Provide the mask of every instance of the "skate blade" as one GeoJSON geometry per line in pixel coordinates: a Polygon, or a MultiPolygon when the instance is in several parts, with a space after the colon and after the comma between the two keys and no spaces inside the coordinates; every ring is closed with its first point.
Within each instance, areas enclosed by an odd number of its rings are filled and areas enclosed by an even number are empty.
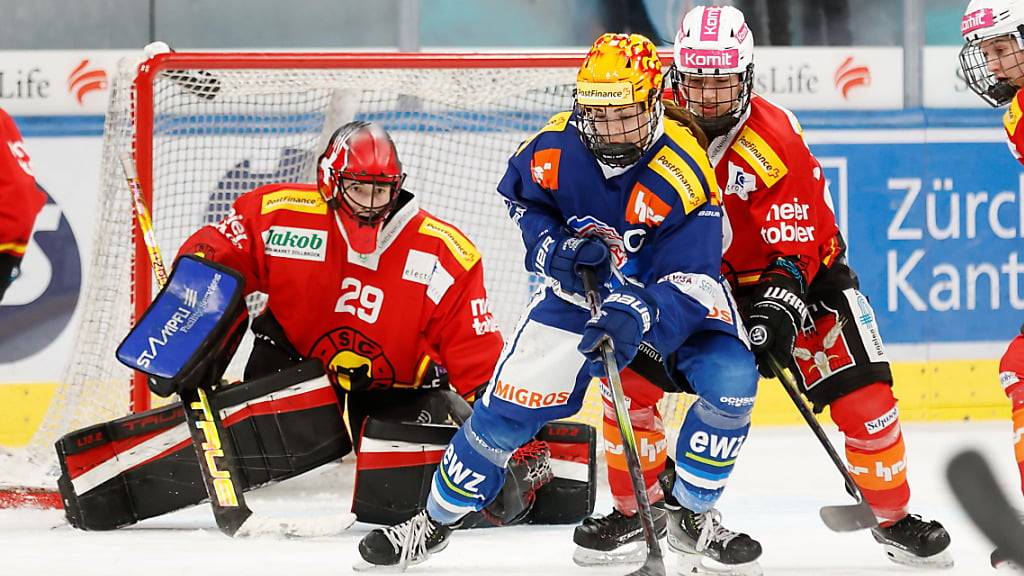
{"type": "Polygon", "coordinates": [[[688,576],[696,575],[703,576],[763,576],[763,570],[757,561],[740,564],[724,564],[716,561],[702,554],[682,552],[677,551],[678,560],[677,565],[677,574],[688,576]]]}
{"type": "Polygon", "coordinates": [[[635,542],[625,544],[613,550],[607,551],[600,551],[578,546],[574,552],[573,557],[574,563],[582,567],[594,567],[644,563],[647,554],[646,545],[642,542],[635,542]]]}
{"type": "Polygon", "coordinates": [[[894,563],[913,567],[924,568],[937,568],[942,569],[954,567],[954,561],[952,556],[947,549],[928,557],[920,557],[896,547],[888,544],[881,544],[888,558],[894,563]]]}
{"type": "Polygon", "coordinates": [[[400,564],[386,565],[381,565],[373,564],[361,559],[354,563],[352,567],[352,571],[365,573],[369,572],[386,573],[401,573],[405,572],[407,567],[421,564],[429,558],[430,554],[424,556],[407,562],[404,567],[400,564]]]}

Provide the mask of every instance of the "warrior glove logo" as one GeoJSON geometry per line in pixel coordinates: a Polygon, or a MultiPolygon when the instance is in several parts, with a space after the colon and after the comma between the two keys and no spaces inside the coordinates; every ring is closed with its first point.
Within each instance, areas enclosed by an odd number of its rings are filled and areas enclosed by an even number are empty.
{"type": "Polygon", "coordinates": [[[763,346],[767,343],[768,335],[766,327],[762,325],[756,325],[751,330],[749,334],[749,339],[752,345],[758,347],[763,346]]]}

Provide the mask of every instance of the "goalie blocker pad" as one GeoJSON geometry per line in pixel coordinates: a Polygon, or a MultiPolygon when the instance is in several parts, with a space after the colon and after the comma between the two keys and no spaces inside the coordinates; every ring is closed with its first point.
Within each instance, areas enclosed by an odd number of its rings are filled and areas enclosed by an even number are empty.
{"type": "MultiPolygon", "coordinates": [[[[180,402],[79,430],[63,436],[55,445],[62,471],[58,484],[70,525],[87,530],[110,530],[199,503],[209,499],[180,402]]],[[[219,411],[239,458],[240,484],[244,491],[283,480],[336,460],[352,450],[338,398],[317,359],[312,359],[280,373],[214,390],[210,395],[212,406],[219,411]]]]}
{"type": "Polygon", "coordinates": [[[246,329],[249,317],[244,312],[243,292],[244,281],[239,273],[225,266],[191,255],[178,258],[167,282],[138,322],[120,344],[115,355],[122,364],[146,374],[149,388],[160,397],[167,397],[182,390],[193,390],[203,385],[210,386],[219,379],[246,329]]]}
{"type": "MultiPolygon", "coordinates": [[[[384,421],[371,417],[365,421],[358,459],[352,511],[360,522],[394,525],[409,519],[421,510],[430,490],[432,478],[447,446],[457,430],[457,426],[384,421]]],[[[594,513],[596,493],[596,432],[591,426],[580,423],[559,421],[546,424],[536,438],[546,442],[550,448],[553,479],[536,491],[532,509],[519,523],[542,524],[575,524],[594,513]]],[[[464,528],[495,525],[482,514],[470,514],[463,523],[464,528]]]]}

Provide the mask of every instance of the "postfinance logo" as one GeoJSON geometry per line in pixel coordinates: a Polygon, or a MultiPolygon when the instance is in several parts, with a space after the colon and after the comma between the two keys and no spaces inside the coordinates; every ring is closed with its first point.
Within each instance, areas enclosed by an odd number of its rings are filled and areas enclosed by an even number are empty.
{"type": "Polygon", "coordinates": [[[688,214],[700,206],[707,202],[707,197],[696,174],[690,166],[681,156],[668,146],[664,146],[656,154],[649,164],[652,170],[666,180],[676,191],[679,195],[683,205],[685,213],[688,214]]]}
{"type": "Polygon", "coordinates": [[[319,192],[315,191],[286,190],[265,194],[261,200],[261,214],[265,215],[278,210],[285,210],[315,214],[327,214],[327,206],[319,192]]]}
{"type": "Polygon", "coordinates": [[[787,174],[788,169],[781,159],[765,140],[748,126],[744,128],[731,148],[752,167],[766,185],[770,187],[787,174]]]}

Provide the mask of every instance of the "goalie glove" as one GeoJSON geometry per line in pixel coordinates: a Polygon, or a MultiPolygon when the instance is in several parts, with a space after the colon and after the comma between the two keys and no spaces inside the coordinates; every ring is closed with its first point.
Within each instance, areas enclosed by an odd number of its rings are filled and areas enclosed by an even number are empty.
{"type": "Polygon", "coordinates": [[[802,273],[793,261],[781,258],[772,263],[762,274],[760,286],[752,304],[749,319],[749,339],[757,360],[758,369],[761,375],[767,378],[776,377],[767,359],[769,355],[784,365],[790,364],[792,357],[797,331],[802,330],[809,318],[809,314],[805,303],[806,291],[802,273]]]}
{"type": "Polygon", "coordinates": [[[551,453],[547,443],[539,440],[532,440],[514,452],[507,466],[505,482],[498,496],[481,511],[491,523],[501,526],[519,523],[527,517],[535,503],[537,490],[550,482],[553,477],[550,461],[551,453]]]}

